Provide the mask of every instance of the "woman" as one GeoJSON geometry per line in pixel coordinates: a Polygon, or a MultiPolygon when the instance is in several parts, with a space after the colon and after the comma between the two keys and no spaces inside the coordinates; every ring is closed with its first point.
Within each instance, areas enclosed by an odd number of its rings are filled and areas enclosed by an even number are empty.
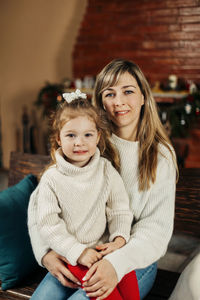
{"type": "MultiPolygon", "coordinates": [[[[32,245],[38,261],[44,265],[61,283],[56,280],[54,291],[57,299],[66,299],[75,300],[87,299],[85,292],[90,297],[98,297],[99,300],[104,299],[109,295],[123,276],[135,269],[138,281],[140,300],[144,298],[152,287],[156,274],[156,261],[165,254],[167,246],[172,234],[173,228],[176,176],[176,161],[173,149],[160,121],[150,88],[143,74],[137,65],[132,62],[121,59],[117,59],[108,64],[98,75],[94,91],[94,104],[107,112],[111,127],[112,135],[111,139],[119,151],[121,166],[120,172],[130,199],[130,205],[135,217],[132,227],[130,241],[122,248],[106,256],[91,267],[85,278],[85,291],[78,291],[69,298],[67,287],[78,287],[77,280],[65,267],[65,259],[59,256],[54,252],[48,250],[45,244],[38,252],[37,245],[32,245]]],[[[40,297],[45,290],[45,295],[52,295],[53,291],[48,291],[48,281],[55,279],[49,273],[41,284],[37,292],[40,297]]],[[[36,236],[36,225],[32,229],[31,235],[36,236]]],[[[40,299],[53,299],[48,296],[40,299]]],[[[37,243],[41,243],[38,236],[37,243]]]]}

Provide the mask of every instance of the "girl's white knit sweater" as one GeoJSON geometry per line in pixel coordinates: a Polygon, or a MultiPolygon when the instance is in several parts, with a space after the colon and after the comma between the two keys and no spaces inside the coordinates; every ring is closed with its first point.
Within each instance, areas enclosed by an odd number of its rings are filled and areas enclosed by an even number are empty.
{"type": "Polygon", "coordinates": [[[173,228],[175,198],[176,176],[176,172],[172,157],[169,151],[166,147],[162,146],[159,147],[160,152],[158,156],[158,163],[156,180],[154,184],[152,184],[149,190],[140,192],[138,188],[138,149],[139,143],[127,141],[113,135],[112,137],[112,141],[116,146],[120,154],[121,166],[121,175],[128,193],[131,208],[134,213],[134,224],[132,227],[130,241],[123,247],[107,255],[105,258],[111,262],[117,273],[119,281],[126,274],[131,271],[137,269],[144,268],[156,261],[166,253],[167,246],[172,234],[173,228]]]}
{"type": "Polygon", "coordinates": [[[127,194],[121,177],[108,160],[101,157],[98,149],[88,164],[84,167],[80,168],[69,163],[64,159],[61,149],[58,149],[56,153],[56,164],[49,168],[43,175],[37,188],[31,196],[28,213],[29,219],[29,228],[34,251],[38,259],[36,247],[40,247],[40,244],[36,245],[37,241],[34,241],[35,234],[32,234],[32,226],[35,222],[34,218],[36,213],[38,231],[43,241],[47,244],[49,249],[52,249],[67,259],[72,265],[76,265],[77,260],[86,247],[93,247],[101,242],[111,241],[117,236],[123,236],[127,242],[130,236],[130,232],[133,215],[129,208],[129,199],[127,194]],[[106,230],[106,226],[108,227],[109,235],[106,230]]]}

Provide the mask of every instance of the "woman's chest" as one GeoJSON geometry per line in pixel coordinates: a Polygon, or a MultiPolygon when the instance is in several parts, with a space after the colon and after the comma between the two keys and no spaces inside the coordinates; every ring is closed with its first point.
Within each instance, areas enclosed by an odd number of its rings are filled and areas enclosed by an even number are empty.
{"type": "Polygon", "coordinates": [[[133,212],[134,218],[135,220],[139,220],[142,213],[146,206],[149,199],[150,191],[151,190],[145,191],[140,191],[139,188],[139,182],[137,169],[133,168],[131,168],[131,165],[125,169],[122,169],[121,175],[127,192],[129,197],[131,211],[133,212]]]}

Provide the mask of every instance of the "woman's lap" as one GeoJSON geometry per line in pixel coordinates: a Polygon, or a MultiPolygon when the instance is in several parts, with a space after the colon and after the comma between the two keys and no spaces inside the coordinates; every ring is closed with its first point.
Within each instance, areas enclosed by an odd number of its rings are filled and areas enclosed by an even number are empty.
{"type": "Polygon", "coordinates": [[[152,287],[155,281],[156,276],[157,272],[157,263],[155,263],[143,269],[137,269],[136,272],[136,276],[138,281],[138,285],[140,294],[140,299],[142,300],[148,294],[152,287]]]}
{"type": "Polygon", "coordinates": [[[47,274],[41,282],[38,287],[33,294],[31,298],[31,300],[65,300],[69,298],[76,290],[74,289],[68,288],[62,285],[57,278],[52,275],[50,274],[52,273],[47,273],[47,274]]]}
{"type": "MultiPolygon", "coordinates": [[[[47,300],[45,299],[52,300],[68,300],[66,299],[73,300],[84,300],[89,299],[86,295],[84,291],[80,289],[80,290],[71,289],[63,286],[56,278],[49,273],[48,273],[42,281],[31,298],[31,300],[47,300]]],[[[157,264],[155,263],[144,269],[140,269],[136,270],[136,275],[137,277],[140,294],[140,299],[142,300],[147,295],[154,283],[157,271],[157,264]]]]}

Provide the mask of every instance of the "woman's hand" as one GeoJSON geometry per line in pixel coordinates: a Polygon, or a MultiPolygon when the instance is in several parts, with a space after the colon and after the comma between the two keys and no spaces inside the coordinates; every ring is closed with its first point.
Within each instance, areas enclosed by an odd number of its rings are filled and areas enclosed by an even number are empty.
{"type": "Polygon", "coordinates": [[[85,276],[84,278],[84,282],[83,286],[89,298],[95,297],[99,300],[105,299],[114,289],[118,283],[118,279],[115,270],[112,265],[108,260],[104,259],[102,259],[94,264],[89,270],[85,276]]]}
{"type": "Polygon", "coordinates": [[[65,257],[62,256],[57,254],[57,253],[52,250],[51,250],[44,256],[42,260],[42,264],[46,267],[49,272],[60,281],[62,285],[67,287],[74,288],[78,288],[80,284],[78,280],[67,268],[66,263],[68,263],[65,257]]]}

